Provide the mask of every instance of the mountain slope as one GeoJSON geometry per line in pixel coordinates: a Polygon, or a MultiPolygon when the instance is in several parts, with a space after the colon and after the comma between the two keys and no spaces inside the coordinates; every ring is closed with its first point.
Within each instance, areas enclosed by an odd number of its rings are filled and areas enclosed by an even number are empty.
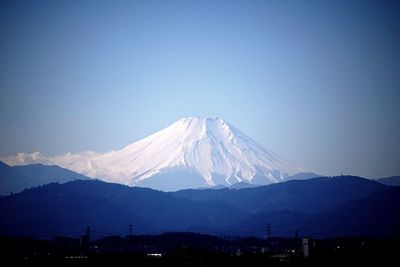
{"type": "Polygon", "coordinates": [[[301,212],[318,212],[341,204],[350,200],[365,197],[374,193],[387,189],[387,186],[368,179],[352,176],[339,176],[331,178],[325,177],[314,178],[306,180],[296,180],[254,188],[248,188],[237,190],[232,189],[210,190],[184,190],[170,193],[176,196],[197,201],[221,201],[235,207],[247,212],[253,213],[285,209],[301,212]]]}
{"type": "Polygon", "coordinates": [[[93,152],[88,152],[50,157],[46,157],[37,152],[30,154],[21,154],[3,159],[9,164],[16,165],[37,162],[45,164],[55,164],[89,176],[99,178],[108,181],[131,185],[148,186],[149,183],[153,188],[166,190],[166,187],[156,187],[161,184],[176,185],[169,190],[174,190],[182,188],[194,188],[201,186],[229,185],[238,182],[245,182],[253,184],[267,184],[282,181],[285,177],[304,171],[301,167],[264,148],[236,128],[219,118],[205,118],[191,117],[179,120],[166,128],[119,150],[101,154],[93,152]],[[168,182],[170,175],[177,172],[181,174],[175,183],[168,182]],[[161,180],[158,182],[150,182],[150,178],[161,180]],[[193,187],[190,181],[194,180],[193,187]],[[185,187],[179,185],[185,183],[185,187]]]}
{"type": "Polygon", "coordinates": [[[267,225],[271,226],[270,227],[271,236],[285,236],[290,237],[294,236],[297,230],[299,235],[315,238],[319,238],[351,236],[370,236],[388,238],[400,235],[400,207],[394,203],[400,202],[400,189],[396,188],[387,188],[387,189],[365,197],[358,199],[347,201],[342,204],[318,213],[309,213],[301,212],[285,209],[259,213],[255,214],[239,224],[224,228],[237,234],[248,235],[263,236],[267,236],[267,225]]]}
{"type": "Polygon", "coordinates": [[[284,181],[295,180],[304,180],[319,177],[324,177],[321,175],[319,175],[315,173],[309,172],[305,172],[301,173],[298,173],[294,175],[286,177],[284,180],[284,181]]]}
{"type": "Polygon", "coordinates": [[[392,186],[400,186],[400,176],[391,176],[393,177],[389,177],[376,179],[377,182],[387,185],[392,186]]]}
{"type": "Polygon", "coordinates": [[[0,199],[0,235],[13,236],[51,237],[53,233],[60,235],[77,236],[89,225],[92,229],[94,235],[100,236],[116,234],[127,234],[129,224],[133,225],[134,233],[155,233],[161,231],[186,231],[191,227],[199,225],[208,225],[215,228],[243,220],[247,215],[237,209],[218,201],[213,201],[205,203],[201,203],[180,199],[168,194],[150,189],[112,184],[94,180],[85,181],[80,180],[61,184],[51,184],[27,190],[15,195],[5,197],[0,199]]]}
{"type": "Polygon", "coordinates": [[[17,166],[12,167],[0,161],[0,195],[19,192],[25,189],[54,182],[62,183],[74,180],[81,180],[90,179],[88,177],[60,167],[58,166],[47,166],[40,164],[17,166]]]}
{"type": "MultiPolygon", "coordinates": [[[[50,238],[53,234],[71,236],[78,236],[89,224],[94,238],[107,235],[127,235],[130,223],[135,233],[157,233],[165,231],[195,231],[214,234],[239,234],[261,236],[266,234],[267,224],[271,225],[272,233],[276,235],[292,236],[297,229],[303,235],[321,236],[360,235],[382,236],[392,233],[398,225],[400,214],[397,204],[400,196],[399,189],[385,186],[375,182],[359,178],[351,178],[346,181],[332,179],[328,182],[323,178],[309,180],[288,182],[264,187],[264,191],[259,188],[207,190],[232,195],[231,197],[202,199],[196,201],[179,197],[172,193],[166,193],[145,188],[131,187],[92,180],[86,181],[81,180],[60,184],[51,184],[27,190],[11,196],[0,198],[0,236],[28,236],[50,238]],[[254,201],[246,205],[237,204],[248,200],[254,201]],[[304,198],[299,205],[295,203],[304,198]],[[245,191],[244,195],[236,195],[245,191]]],[[[191,190],[200,193],[206,190],[191,190]]]]}

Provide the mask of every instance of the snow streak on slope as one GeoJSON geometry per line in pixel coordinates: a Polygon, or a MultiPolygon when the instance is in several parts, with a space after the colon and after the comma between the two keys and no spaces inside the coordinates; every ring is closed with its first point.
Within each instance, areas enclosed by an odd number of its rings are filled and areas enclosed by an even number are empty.
{"type": "Polygon", "coordinates": [[[192,117],[181,119],[166,128],[147,137],[131,144],[120,150],[101,154],[93,152],[86,152],[79,154],[72,154],[50,157],[46,157],[37,152],[30,154],[21,153],[16,156],[3,159],[8,164],[15,165],[35,163],[54,164],[64,167],[91,177],[130,185],[134,185],[141,181],[172,170],[184,170],[199,174],[205,179],[205,183],[210,186],[215,185],[213,177],[222,176],[227,184],[231,184],[242,181],[249,182],[254,182],[255,177],[264,179],[264,183],[279,182],[287,176],[304,171],[301,167],[264,148],[243,133],[221,119],[217,118],[205,118],[192,117]]]}

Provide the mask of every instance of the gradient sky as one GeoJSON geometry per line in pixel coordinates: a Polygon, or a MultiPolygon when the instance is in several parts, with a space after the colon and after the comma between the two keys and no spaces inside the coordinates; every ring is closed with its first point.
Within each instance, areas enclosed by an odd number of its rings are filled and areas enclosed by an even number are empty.
{"type": "Polygon", "coordinates": [[[343,173],[371,177],[380,177],[400,174],[400,1],[96,1],[10,1],[0,1],[0,157],[23,152],[39,151],[46,155],[93,150],[101,152],[120,148],[165,127],[182,117],[193,116],[218,116],[229,122],[266,147],[302,165],[309,170],[328,175],[343,173]]]}

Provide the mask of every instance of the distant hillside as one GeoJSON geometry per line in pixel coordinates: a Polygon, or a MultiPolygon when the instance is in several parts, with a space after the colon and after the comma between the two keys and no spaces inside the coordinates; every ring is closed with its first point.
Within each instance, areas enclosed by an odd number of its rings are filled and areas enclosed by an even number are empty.
{"type": "MultiPolygon", "coordinates": [[[[248,188],[252,188],[257,187],[262,185],[260,185],[252,184],[244,182],[239,182],[229,186],[230,189],[239,189],[248,188]]],[[[219,188],[222,189],[224,188],[219,188]]]]}
{"type": "Polygon", "coordinates": [[[357,236],[392,237],[400,235],[400,206],[393,203],[399,203],[400,199],[400,188],[391,188],[360,199],[349,201],[338,206],[319,213],[308,213],[295,211],[287,209],[278,210],[255,214],[245,221],[237,225],[230,228],[233,233],[245,235],[250,235],[267,236],[267,231],[268,224],[271,236],[294,236],[297,230],[298,235],[316,238],[334,237],[357,236]]]}
{"type": "Polygon", "coordinates": [[[62,168],[58,166],[48,166],[40,164],[17,166],[12,167],[0,161],[0,195],[6,195],[12,193],[17,193],[25,189],[29,188],[54,182],[64,183],[69,181],[91,179],[85,176],[74,172],[67,169],[62,168]]]}
{"type": "Polygon", "coordinates": [[[31,189],[18,194],[0,199],[0,235],[10,235],[44,237],[50,237],[54,231],[57,235],[69,235],[76,236],[89,224],[97,235],[126,234],[128,231],[128,227],[131,223],[135,232],[146,233],[157,233],[161,231],[185,231],[194,225],[208,225],[212,227],[218,227],[236,222],[237,223],[246,218],[247,214],[222,202],[214,202],[204,203],[181,199],[160,191],[144,188],[126,186],[118,184],[111,184],[95,180],[89,181],[80,180],[61,184],[51,184],[31,189]]]}
{"type": "Polygon", "coordinates": [[[205,202],[210,201],[221,201],[245,211],[252,213],[262,212],[274,210],[287,209],[303,212],[319,212],[338,205],[350,200],[361,198],[386,189],[387,187],[377,182],[370,180],[354,176],[340,176],[332,178],[322,177],[305,180],[296,180],[252,188],[246,188],[237,190],[233,189],[209,190],[196,190],[188,189],[170,193],[182,198],[205,202]]]}
{"type": "Polygon", "coordinates": [[[324,177],[305,180],[293,181],[254,188],[209,190],[189,190],[167,193],[145,188],[131,187],[94,180],[88,181],[74,181],[63,184],[50,184],[31,189],[0,199],[0,235],[50,238],[53,234],[71,236],[78,236],[89,224],[93,232],[93,238],[109,235],[127,235],[130,223],[134,233],[158,233],[168,231],[190,231],[222,235],[226,234],[249,235],[265,237],[269,223],[272,234],[282,236],[293,236],[297,229],[302,235],[310,235],[314,237],[325,237],[345,235],[386,236],[394,235],[399,227],[400,212],[397,204],[400,199],[400,189],[386,186],[371,180],[350,176],[331,178],[324,177]]]}
{"type": "Polygon", "coordinates": [[[284,179],[284,181],[295,180],[304,180],[318,177],[322,177],[324,176],[315,173],[309,172],[303,172],[290,176],[289,176],[284,179]]]}
{"type": "Polygon", "coordinates": [[[376,179],[376,181],[389,186],[400,186],[400,176],[391,176],[393,177],[389,177],[376,179]]]}

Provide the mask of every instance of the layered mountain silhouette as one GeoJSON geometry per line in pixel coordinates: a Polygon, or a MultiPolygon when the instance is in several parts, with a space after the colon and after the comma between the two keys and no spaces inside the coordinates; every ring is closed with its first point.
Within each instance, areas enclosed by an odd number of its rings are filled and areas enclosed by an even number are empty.
{"type": "Polygon", "coordinates": [[[17,166],[12,167],[0,161],[0,195],[6,195],[12,193],[17,193],[25,189],[54,182],[63,183],[70,181],[77,180],[83,180],[90,179],[88,177],[60,167],[55,165],[51,166],[47,166],[40,164],[17,166]]]}
{"type": "Polygon", "coordinates": [[[109,235],[127,235],[130,224],[135,233],[157,233],[169,231],[190,231],[220,235],[229,234],[266,237],[268,224],[272,235],[281,236],[293,236],[297,230],[300,235],[316,237],[349,236],[357,235],[383,237],[391,237],[399,234],[400,218],[400,209],[397,204],[400,199],[400,188],[387,186],[374,181],[352,176],[341,176],[332,178],[324,177],[293,181],[252,188],[237,189],[189,190],[167,193],[145,188],[131,187],[92,180],[84,180],[68,182],[64,184],[51,184],[34,188],[0,199],[0,235],[50,238],[55,235],[78,236],[87,226],[91,226],[94,238],[109,235]]]}

